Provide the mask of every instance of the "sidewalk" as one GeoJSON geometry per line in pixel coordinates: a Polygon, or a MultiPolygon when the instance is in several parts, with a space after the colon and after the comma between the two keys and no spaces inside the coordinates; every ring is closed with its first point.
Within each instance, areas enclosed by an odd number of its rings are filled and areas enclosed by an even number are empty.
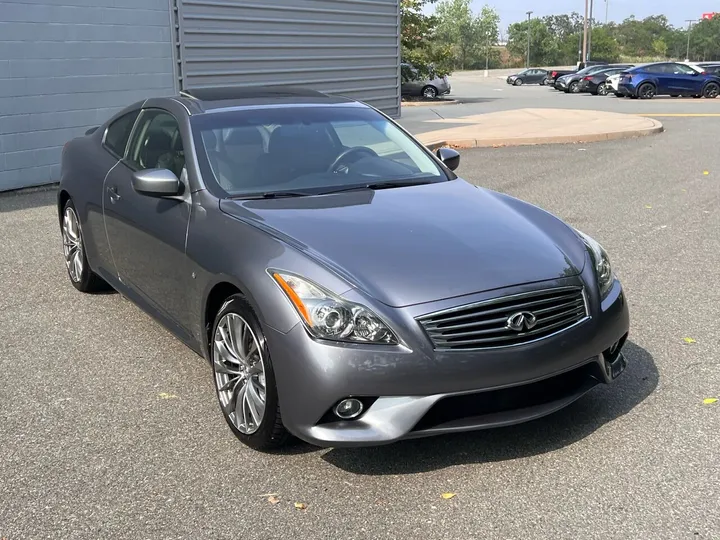
{"type": "Polygon", "coordinates": [[[637,137],[663,132],[663,125],[657,120],[634,115],[587,110],[547,109],[532,109],[529,108],[473,115],[459,118],[429,120],[422,123],[430,129],[415,133],[416,137],[425,145],[432,148],[449,145],[462,148],[530,145],[558,143],[581,143],[637,137]],[[450,124],[454,127],[442,128],[443,124],[450,124]],[[438,130],[432,130],[436,125],[438,130]]]}

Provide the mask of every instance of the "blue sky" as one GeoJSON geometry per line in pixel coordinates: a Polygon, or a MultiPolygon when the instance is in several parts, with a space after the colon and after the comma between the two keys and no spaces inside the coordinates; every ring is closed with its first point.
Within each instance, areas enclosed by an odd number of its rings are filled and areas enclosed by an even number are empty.
{"type": "MultiPolygon", "coordinates": [[[[685,19],[700,19],[704,12],[720,11],[720,0],[688,0],[676,1],[666,0],[662,1],[654,0],[609,0],[609,20],[620,21],[632,14],[637,18],[643,18],[650,15],[665,14],[674,26],[686,26],[685,19]]],[[[474,0],[473,7],[478,13],[485,3],[495,8],[501,17],[501,29],[505,32],[509,24],[525,19],[527,10],[534,11],[533,16],[541,16],[554,14],[569,13],[573,11],[583,14],[584,10],[584,0],[474,0]]],[[[594,0],[594,19],[601,21],[605,21],[605,0],[594,0]]]]}

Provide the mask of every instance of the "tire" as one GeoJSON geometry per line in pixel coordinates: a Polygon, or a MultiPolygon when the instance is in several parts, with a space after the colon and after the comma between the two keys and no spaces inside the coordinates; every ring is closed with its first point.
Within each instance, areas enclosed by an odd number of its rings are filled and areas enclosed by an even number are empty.
{"type": "Polygon", "coordinates": [[[85,244],[79,219],[77,215],[77,211],[71,199],[69,199],[63,209],[63,218],[61,224],[61,231],[63,242],[63,253],[69,278],[74,287],[81,292],[89,293],[100,292],[110,290],[109,285],[101,278],[91,270],[86,254],[85,244]]]}
{"type": "Polygon", "coordinates": [[[703,89],[703,97],[709,99],[713,99],[717,98],[720,93],[720,84],[713,82],[708,82],[703,89]]]}
{"type": "Polygon", "coordinates": [[[547,86],[549,81],[548,78],[544,78],[540,83],[541,86],[547,86]]]}
{"type": "Polygon", "coordinates": [[[610,89],[607,84],[603,83],[597,87],[597,89],[596,94],[602,96],[606,96],[610,93],[610,89]]]}
{"type": "Polygon", "coordinates": [[[432,86],[429,85],[425,87],[422,90],[421,94],[423,98],[430,99],[436,99],[438,95],[438,92],[436,88],[432,86]]]}
{"type": "Polygon", "coordinates": [[[656,89],[654,85],[650,83],[643,83],[637,90],[637,94],[638,98],[645,100],[654,98],[656,93],[656,89]]]}
{"type": "Polygon", "coordinates": [[[567,92],[570,93],[579,93],[579,84],[577,81],[573,81],[568,87],[567,92]]]}
{"type": "Polygon", "coordinates": [[[215,319],[210,340],[210,354],[216,391],[222,414],[235,436],[246,445],[256,450],[265,451],[280,447],[288,441],[289,435],[282,421],[274,371],[265,337],[256,315],[244,296],[236,294],[226,300],[215,319]],[[237,409],[237,396],[242,393],[241,409],[237,409]],[[245,359],[238,360],[244,353],[245,359]],[[262,405],[262,412],[258,409],[262,405]]]}
{"type": "Polygon", "coordinates": [[[525,82],[521,79],[519,78],[514,81],[514,86],[522,86],[524,83],[525,82]]]}

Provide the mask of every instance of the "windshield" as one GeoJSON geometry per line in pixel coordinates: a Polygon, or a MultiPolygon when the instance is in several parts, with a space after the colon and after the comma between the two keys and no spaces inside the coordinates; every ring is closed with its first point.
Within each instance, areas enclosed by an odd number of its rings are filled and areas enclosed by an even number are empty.
{"type": "Polygon", "coordinates": [[[448,177],[426,150],[386,118],[372,109],[353,107],[273,107],[258,109],[215,112],[191,117],[193,134],[202,175],[208,185],[211,179],[222,190],[220,196],[237,197],[291,192],[295,195],[327,193],[353,187],[374,186],[384,182],[395,184],[446,181],[448,177]]]}

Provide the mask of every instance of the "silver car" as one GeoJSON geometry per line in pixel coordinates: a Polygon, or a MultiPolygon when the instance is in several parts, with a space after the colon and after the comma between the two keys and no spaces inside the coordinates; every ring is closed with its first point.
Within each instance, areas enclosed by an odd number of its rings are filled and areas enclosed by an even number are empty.
{"type": "Polygon", "coordinates": [[[596,241],[531,204],[469,184],[454,174],[460,154],[446,147],[433,154],[388,117],[364,104],[305,90],[207,88],[172,97],[146,99],[124,109],[100,127],[67,143],[63,151],[57,211],[69,281],[80,291],[91,292],[113,288],[138,305],[211,364],[220,409],[231,430],[243,443],[261,450],[281,445],[290,434],[320,446],[353,446],[384,444],[403,439],[507,425],[534,419],[569,405],[598,384],[609,384],[626,369],[622,351],[629,329],[628,304],[605,251],[596,241]]]}
{"type": "Polygon", "coordinates": [[[425,78],[420,76],[418,70],[409,64],[402,63],[401,66],[401,77],[402,81],[401,88],[402,95],[413,96],[420,96],[429,99],[434,99],[440,96],[450,94],[452,88],[449,80],[447,76],[439,77],[425,78]]]}

